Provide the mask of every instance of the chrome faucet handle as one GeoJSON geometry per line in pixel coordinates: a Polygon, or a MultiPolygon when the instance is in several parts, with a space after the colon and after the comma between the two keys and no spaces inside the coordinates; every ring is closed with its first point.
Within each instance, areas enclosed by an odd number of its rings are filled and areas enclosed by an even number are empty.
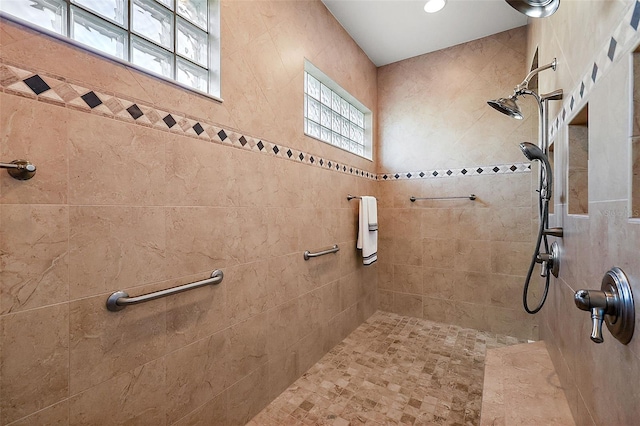
{"type": "Polygon", "coordinates": [[[581,289],[575,292],[574,301],[577,307],[582,310],[591,312],[592,326],[590,338],[595,343],[603,343],[602,326],[605,321],[607,327],[615,338],[624,344],[628,344],[633,335],[635,322],[633,296],[626,276],[621,269],[615,267],[606,273],[602,281],[601,290],[589,290],[581,289]]]}

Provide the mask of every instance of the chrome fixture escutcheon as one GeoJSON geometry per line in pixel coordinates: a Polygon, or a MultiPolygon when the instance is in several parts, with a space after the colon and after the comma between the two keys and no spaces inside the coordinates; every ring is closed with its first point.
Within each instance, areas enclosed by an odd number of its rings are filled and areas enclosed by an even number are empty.
{"type": "Polygon", "coordinates": [[[592,325],[591,340],[597,343],[603,343],[602,326],[603,320],[612,335],[623,344],[628,344],[633,336],[635,324],[635,310],[633,296],[626,274],[619,267],[614,267],[603,276],[601,290],[589,290],[579,289],[574,296],[575,304],[580,310],[591,311],[592,325]]]}
{"type": "Polygon", "coordinates": [[[35,175],[36,171],[36,166],[27,160],[15,160],[10,163],[0,163],[0,168],[6,169],[10,176],[18,180],[26,180],[30,179],[35,175]]]}

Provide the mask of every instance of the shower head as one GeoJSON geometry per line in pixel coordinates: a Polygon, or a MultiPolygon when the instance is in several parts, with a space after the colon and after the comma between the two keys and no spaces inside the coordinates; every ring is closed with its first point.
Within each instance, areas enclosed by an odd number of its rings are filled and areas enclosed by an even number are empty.
{"type": "Polygon", "coordinates": [[[537,160],[543,163],[545,169],[545,173],[546,181],[544,188],[544,194],[540,194],[547,200],[551,199],[552,187],[552,183],[553,179],[551,166],[548,159],[547,155],[537,146],[529,142],[520,143],[520,148],[528,160],[532,161],[537,160]]]}
{"type": "Polygon", "coordinates": [[[523,116],[517,103],[516,104],[517,95],[513,95],[507,98],[500,98],[495,100],[491,100],[487,102],[489,106],[504,114],[508,115],[510,117],[518,119],[523,119],[523,116]]]}
{"type": "Polygon", "coordinates": [[[509,5],[518,11],[530,17],[537,18],[542,18],[547,17],[556,12],[560,4],[560,0],[506,0],[509,5]]]}

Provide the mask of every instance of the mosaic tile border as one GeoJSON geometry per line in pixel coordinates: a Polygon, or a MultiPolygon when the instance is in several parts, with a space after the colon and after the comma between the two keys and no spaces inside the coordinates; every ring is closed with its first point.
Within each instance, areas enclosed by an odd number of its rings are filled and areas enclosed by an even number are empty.
{"type": "Polygon", "coordinates": [[[503,165],[475,166],[453,169],[443,169],[409,172],[377,174],[279,144],[245,135],[209,122],[135,101],[121,95],[88,88],[59,76],[24,68],[0,58],[0,91],[84,112],[96,114],[139,125],[232,147],[248,150],[309,165],[333,170],[371,180],[387,180],[437,178],[460,176],[475,176],[484,174],[529,172],[531,168],[529,163],[518,163],[503,165]]]}
{"type": "Polygon", "coordinates": [[[161,109],[117,94],[91,89],[58,76],[23,68],[0,58],[0,91],[88,113],[92,113],[135,124],[219,144],[256,152],[288,160],[352,175],[371,180],[378,179],[375,173],[288,147],[284,145],[256,138],[223,128],[218,125],[183,114],[161,109]]]}
{"type": "Polygon", "coordinates": [[[531,171],[531,163],[513,163],[509,164],[482,166],[476,166],[451,169],[443,169],[420,171],[397,173],[390,173],[378,174],[378,180],[387,181],[413,179],[424,179],[443,178],[459,176],[472,176],[520,173],[526,173],[531,171]]]}
{"type": "Polygon", "coordinates": [[[550,141],[553,141],[562,127],[573,114],[581,109],[587,102],[588,97],[596,83],[611,69],[613,64],[617,63],[634,49],[640,42],[640,34],[638,30],[640,22],[640,1],[635,1],[624,14],[622,19],[609,38],[595,56],[593,62],[584,73],[583,77],[573,90],[565,92],[564,103],[562,108],[554,120],[550,130],[550,141]]]}

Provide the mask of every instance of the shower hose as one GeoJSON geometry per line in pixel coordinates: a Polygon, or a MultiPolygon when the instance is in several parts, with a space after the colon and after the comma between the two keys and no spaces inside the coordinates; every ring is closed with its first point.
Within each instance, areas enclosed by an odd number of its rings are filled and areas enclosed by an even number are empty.
{"type": "Polygon", "coordinates": [[[539,191],[540,196],[539,199],[540,224],[535,249],[526,278],[523,290],[523,307],[528,314],[536,314],[543,306],[546,300],[549,288],[550,280],[550,274],[548,270],[546,272],[544,291],[538,305],[533,309],[530,308],[528,304],[528,299],[529,287],[535,266],[537,262],[540,251],[540,246],[544,240],[545,253],[549,252],[547,236],[542,234],[544,230],[548,225],[548,212],[549,200],[542,195],[543,183],[544,179],[541,179],[539,191]]]}

